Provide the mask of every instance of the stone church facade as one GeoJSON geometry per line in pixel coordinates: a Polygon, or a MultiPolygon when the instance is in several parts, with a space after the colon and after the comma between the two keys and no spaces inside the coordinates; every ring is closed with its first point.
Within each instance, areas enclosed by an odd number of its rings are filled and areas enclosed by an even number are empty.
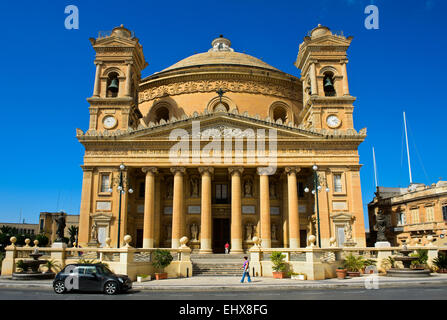
{"type": "Polygon", "coordinates": [[[132,32],[121,26],[90,41],[96,53],[96,74],[92,96],[88,98],[90,115],[88,131],[77,129],[77,139],[85,148],[79,234],[79,245],[104,244],[109,237],[113,246],[122,246],[124,234],[132,235],[132,246],[148,248],[177,248],[183,235],[189,238],[188,246],[200,253],[222,252],[227,241],[233,253],[242,253],[253,245],[252,237],[260,237],[262,247],[305,248],[309,234],[318,236],[322,247],[328,247],[331,239],[339,245],[366,246],[360,180],[358,146],[366,138],[366,129],[355,131],[353,119],[355,97],[350,95],[347,74],[347,54],[352,38],[332,33],[328,28],[320,25],[307,34],[300,46],[295,66],[302,71],[300,78],[285,73],[252,56],[234,51],[229,40],[221,36],[214,40],[208,52],[196,54],[143,79],[140,72],[147,66],[142,46],[132,32]]]}

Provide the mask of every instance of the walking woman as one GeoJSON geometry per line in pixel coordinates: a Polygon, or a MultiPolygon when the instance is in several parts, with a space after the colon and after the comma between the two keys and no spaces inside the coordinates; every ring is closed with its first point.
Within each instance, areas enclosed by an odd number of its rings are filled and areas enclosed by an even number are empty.
{"type": "Polygon", "coordinates": [[[240,282],[243,283],[246,276],[247,276],[247,281],[250,282],[251,282],[251,280],[249,272],[249,264],[248,257],[246,256],[243,258],[245,259],[242,269],[243,267],[243,274],[242,278],[240,282]]]}

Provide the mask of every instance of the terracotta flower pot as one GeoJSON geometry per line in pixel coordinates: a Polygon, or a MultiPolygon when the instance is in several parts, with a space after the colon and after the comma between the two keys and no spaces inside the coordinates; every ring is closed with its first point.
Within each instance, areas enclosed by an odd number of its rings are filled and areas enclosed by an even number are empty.
{"type": "Polygon", "coordinates": [[[273,272],[273,278],[276,279],[283,279],[285,276],[285,272],[273,272]]]}
{"type": "Polygon", "coordinates": [[[349,277],[360,277],[360,272],[356,271],[358,272],[348,271],[347,274],[349,277]]]}
{"type": "Polygon", "coordinates": [[[345,279],[345,278],[347,274],[347,270],[345,269],[336,269],[337,278],[340,279],[345,279]]]}
{"type": "Polygon", "coordinates": [[[158,280],[168,279],[168,274],[166,273],[155,273],[155,277],[157,281],[158,280]]]}

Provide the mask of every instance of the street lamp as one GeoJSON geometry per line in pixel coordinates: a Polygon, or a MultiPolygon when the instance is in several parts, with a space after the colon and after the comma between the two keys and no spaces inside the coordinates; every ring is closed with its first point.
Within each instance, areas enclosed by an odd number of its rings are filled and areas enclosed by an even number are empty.
{"type": "MultiPolygon", "coordinates": [[[[319,201],[318,192],[320,192],[323,188],[324,187],[320,184],[322,183],[326,184],[325,183],[324,181],[320,181],[320,176],[319,178],[317,171],[318,171],[318,167],[319,166],[315,165],[311,168],[313,169],[312,194],[315,195],[316,199],[317,215],[317,221],[318,245],[321,249],[321,242],[320,227],[319,206],[319,201]]],[[[307,187],[303,190],[307,193],[311,190],[307,187]]],[[[325,190],[327,193],[331,190],[326,186],[325,190]]]]}
{"type": "MultiPolygon", "coordinates": [[[[116,185],[119,193],[118,224],[117,244],[117,248],[121,247],[120,246],[121,221],[121,213],[122,199],[122,195],[126,193],[127,191],[130,195],[131,194],[133,193],[133,189],[129,186],[129,181],[127,178],[124,182],[123,175],[123,173],[126,169],[125,165],[122,163],[119,167],[120,172],[119,179],[117,180],[112,180],[112,187],[116,185]]],[[[109,192],[113,192],[113,188],[109,188],[109,192]]]]}

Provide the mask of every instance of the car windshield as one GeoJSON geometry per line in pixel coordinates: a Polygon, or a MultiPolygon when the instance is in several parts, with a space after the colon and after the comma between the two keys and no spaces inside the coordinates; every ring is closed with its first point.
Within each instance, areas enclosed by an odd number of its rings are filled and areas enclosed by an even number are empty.
{"type": "Polygon", "coordinates": [[[98,266],[99,270],[100,269],[102,274],[113,274],[113,272],[105,266],[103,265],[98,266]]]}

